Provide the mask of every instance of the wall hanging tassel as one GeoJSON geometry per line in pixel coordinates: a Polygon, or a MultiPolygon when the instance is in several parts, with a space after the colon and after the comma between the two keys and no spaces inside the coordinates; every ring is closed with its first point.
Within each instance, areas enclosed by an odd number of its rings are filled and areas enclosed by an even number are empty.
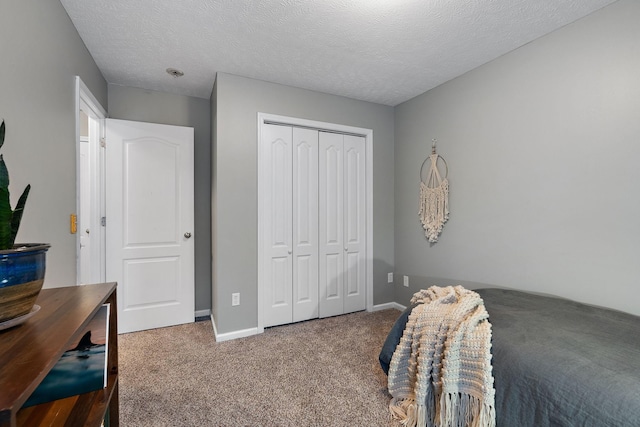
{"type": "Polygon", "coordinates": [[[445,160],[435,152],[435,139],[432,148],[432,153],[423,163],[420,172],[421,184],[420,182],[419,215],[427,238],[429,242],[433,243],[437,242],[444,225],[449,217],[449,209],[448,205],[449,187],[447,178],[448,174],[448,168],[445,160]],[[437,162],[439,158],[444,162],[446,171],[443,179],[437,167],[437,162]],[[430,161],[430,168],[425,181],[422,180],[422,170],[428,161],[430,161]]]}

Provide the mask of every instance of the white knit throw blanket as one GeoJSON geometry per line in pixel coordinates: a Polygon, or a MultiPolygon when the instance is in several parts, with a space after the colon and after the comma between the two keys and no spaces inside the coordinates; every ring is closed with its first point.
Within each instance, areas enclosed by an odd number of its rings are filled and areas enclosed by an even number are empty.
{"type": "Polygon", "coordinates": [[[423,302],[413,309],[409,317],[402,337],[392,357],[388,375],[388,389],[393,398],[390,404],[390,410],[394,418],[399,419],[404,426],[431,427],[495,427],[495,393],[491,362],[491,326],[482,299],[477,293],[459,286],[439,287],[433,286],[414,294],[411,303],[423,302]]]}

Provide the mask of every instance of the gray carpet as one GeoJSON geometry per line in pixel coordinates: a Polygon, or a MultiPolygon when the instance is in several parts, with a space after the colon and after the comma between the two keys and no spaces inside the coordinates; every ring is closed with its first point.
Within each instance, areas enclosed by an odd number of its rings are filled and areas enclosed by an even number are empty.
{"type": "Polygon", "coordinates": [[[270,328],[260,335],[219,343],[215,342],[210,321],[134,333],[119,336],[120,406],[121,425],[125,427],[155,426],[396,426],[389,416],[386,377],[379,366],[377,357],[387,333],[400,312],[395,309],[370,313],[364,312],[270,328]]]}

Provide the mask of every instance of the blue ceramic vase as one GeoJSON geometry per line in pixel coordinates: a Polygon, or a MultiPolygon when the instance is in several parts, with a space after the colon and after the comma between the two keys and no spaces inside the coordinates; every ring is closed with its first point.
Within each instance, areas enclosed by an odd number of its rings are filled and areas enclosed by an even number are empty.
{"type": "Polygon", "coordinates": [[[43,286],[46,266],[46,252],[50,248],[50,244],[18,244],[9,250],[0,250],[0,322],[4,322],[30,313],[43,286]]]}

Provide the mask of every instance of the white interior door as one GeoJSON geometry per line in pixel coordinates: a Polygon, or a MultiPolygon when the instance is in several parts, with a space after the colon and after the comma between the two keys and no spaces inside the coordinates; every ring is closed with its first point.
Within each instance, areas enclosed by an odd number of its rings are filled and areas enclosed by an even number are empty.
{"type": "Polygon", "coordinates": [[[265,276],[262,283],[264,299],[265,327],[291,323],[293,318],[292,297],[292,258],[293,253],[292,244],[293,239],[292,232],[293,192],[292,171],[293,167],[292,132],[292,127],[273,125],[263,125],[262,130],[264,163],[269,172],[269,181],[267,188],[266,204],[262,220],[266,226],[264,230],[265,254],[265,276]]]}
{"type": "Polygon", "coordinates": [[[318,131],[279,125],[264,125],[262,131],[264,160],[269,170],[270,181],[266,186],[268,193],[267,202],[268,206],[262,219],[269,226],[265,228],[266,276],[261,283],[264,288],[265,302],[265,326],[272,326],[305,320],[318,317],[318,135],[318,131]]]}
{"type": "Polygon", "coordinates": [[[333,133],[319,132],[319,261],[320,317],[327,317],[366,309],[366,177],[365,173],[366,157],[366,145],[363,137],[333,133]]]}
{"type": "Polygon", "coordinates": [[[118,330],[122,333],[186,323],[194,321],[194,250],[193,129],[182,127],[108,119],[106,126],[106,219],[107,235],[106,280],[118,282],[118,330]]]}

